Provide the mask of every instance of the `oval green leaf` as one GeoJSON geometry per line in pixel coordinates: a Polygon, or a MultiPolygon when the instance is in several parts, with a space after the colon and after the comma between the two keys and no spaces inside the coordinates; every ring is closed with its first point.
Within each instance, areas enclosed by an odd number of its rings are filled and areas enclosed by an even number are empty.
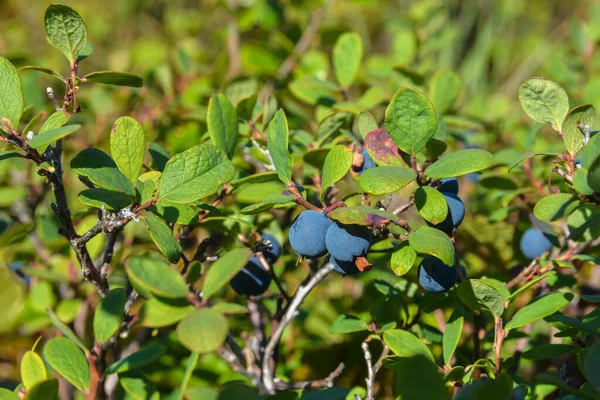
{"type": "Polygon", "coordinates": [[[193,311],[195,309],[188,302],[183,300],[179,301],[168,301],[167,299],[151,298],[144,303],[139,312],[139,322],[141,326],[152,328],[158,328],[172,325],[176,323],[193,311]]]}
{"type": "Polygon", "coordinates": [[[325,191],[331,186],[343,178],[348,172],[352,166],[353,158],[353,154],[351,150],[345,146],[341,145],[338,145],[329,151],[325,160],[322,171],[322,187],[320,195],[321,201],[323,201],[325,191]]]}
{"type": "Polygon", "coordinates": [[[71,168],[79,175],[87,177],[93,183],[102,188],[127,194],[131,196],[135,196],[135,188],[131,182],[118,168],[114,160],[107,154],[101,150],[96,148],[87,148],[80,152],[72,160],[70,164],[71,168]]]}
{"type": "Polygon", "coordinates": [[[204,353],[217,350],[224,342],[228,331],[228,321],[223,315],[208,308],[193,311],[178,324],[176,332],[178,337],[182,344],[192,351],[199,353],[204,353]]]}
{"type": "Polygon", "coordinates": [[[414,181],[417,175],[413,170],[397,166],[382,166],[370,169],[362,173],[359,180],[359,185],[364,192],[377,195],[393,193],[414,181]]]}
{"type": "Polygon", "coordinates": [[[442,193],[430,186],[424,186],[418,188],[415,192],[415,205],[423,218],[427,221],[433,224],[437,224],[443,222],[446,218],[448,214],[448,205],[442,193]]]}
{"type": "Polygon", "coordinates": [[[574,297],[571,293],[552,293],[538,298],[534,301],[519,309],[509,322],[506,324],[505,328],[507,331],[513,329],[518,328],[532,322],[550,315],[567,306],[574,297]]]}
{"type": "Polygon", "coordinates": [[[85,355],[72,341],[65,337],[59,337],[50,340],[44,347],[43,354],[46,361],[55,371],[80,390],[87,391],[90,385],[90,379],[89,366],[85,355]]]}
{"type": "Polygon", "coordinates": [[[491,167],[494,163],[494,155],[482,149],[466,149],[445,155],[432,164],[425,170],[425,174],[431,178],[438,179],[462,176],[473,172],[477,172],[491,167]]]}
{"type": "Polygon", "coordinates": [[[287,119],[283,109],[279,109],[269,124],[267,131],[267,146],[280,180],[286,184],[290,183],[292,180],[292,162],[288,147],[289,135],[289,131],[287,119]]]}
{"type": "Polygon", "coordinates": [[[84,48],[87,43],[87,37],[85,25],[79,14],[74,10],[66,5],[58,4],[50,4],[46,9],[44,16],[44,24],[48,41],[62,52],[73,65],[84,48]]]}
{"type": "Polygon", "coordinates": [[[434,362],[433,356],[427,346],[411,332],[399,329],[395,329],[384,332],[383,339],[393,353],[398,356],[403,357],[409,357],[422,356],[434,362]]]}
{"type": "Polygon", "coordinates": [[[453,243],[445,233],[437,229],[425,226],[424,226],[415,231],[410,233],[408,237],[409,242],[412,248],[418,253],[431,255],[436,257],[450,267],[454,267],[455,261],[455,252],[453,243]]]}
{"type": "Polygon", "coordinates": [[[3,94],[0,97],[0,120],[3,118],[7,118],[11,123],[13,128],[17,129],[23,113],[24,105],[24,98],[21,80],[16,69],[10,61],[3,57],[0,57],[0,92],[3,94]]]}
{"type": "Polygon", "coordinates": [[[166,348],[160,344],[152,344],[130,355],[115,362],[106,368],[105,373],[107,375],[115,373],[122,373],[139,367],[148,364],[165,352],[166,348]]]}
{"type": "Polygon", "coordinates": [[[467,279],[459,284],[457,291],[459,298],[463,304],[473,310],[484,312],[489,312],[497,317],[501,316],[504,311],[504,298],[499,291],[489,284],[481,280],[475,279],[467,279]]]}
{"type": "Polygon", "coordinates": [[[554,129],[558,131],[561,129],[564,120],[569,110],[569,104],[568,97],[564,89],[559,85],[552,81],[540,78],[531,78],[520,85],[518,91],[519,100],[525,112],[533,119],[539,122],[551,124],[554,129]]]}
{"type": "Polygon", "coordinates": [[[567,217],[581,205],[581,202],[576,195],[564,193],[554,193],[543,198],[534,206],[534,215],[540,220],[548,222],[554,221],[563,218],[567,217]]]}
{"type": "Polygon", "coordinates": [[[92,82],[113,85],[139,88],[143,86],[143,79],[136,75],[129,73],[120,72],[112,71],[98,71],[100,72],[95,72],[85,75],[82,79],[82,81],[87,82],[92,82]]]}
{"type": "Polygon", "coordinates": [[[46,379],[47,375],[46,368],[44,362],[40,356],[33,351],[27,351],[21,360],[20,368],[21,372],[21,378],[26,388],[30,388],[37,383],[46,379]]]}
{"type": "Polygon", "coordinates": [[[591,128],[593,125],[595,118],[595,108],[589,104],[584,104],[576,107],[569,111],[562,124],[563,139],[566,149],[570,154],[575,155],[584,145],[584,135],[578,126],[582,126],[587,125],[591,128]]]}
{"type": "Polygon", "coordinates": [[[118,119],[113,126],[110,137],[110,149],[115,162],[121,172],[128,177],[131,182],[135,184],[140,173],[144,158],[146,143],[146,136],[142,125],[134,119],[126,116],[118,119]]]}
{"type": "Polygon", "coordinates": [[[174,237],[171,229],[163,220],[156,216],[152,215],[146,215],[143,219],[147,227],[154,242],[169,262],[174,264],[178,262],[182,254],[182,249],[180,244],[174,237]]]}
{"type": "Polygon", "coordinates": [[[124,316],[124,309],[127,299],[127,295],[124,289],[113,289],[107,293],[98,306],[95,311],[93,322],[94,335],[97,342],[104,344],[113,337],[118,330],[124,316]]]}
{"type": "Polygon", "coordinates": [[[69,125],[54,129],[46,131],[35,136],[30,140],[28,142],[31,147],[37,149],[46,148],[50,144],[55,142],[80,129],[82,125],[76,124],[72,125],[69,125]]]}
{"type": "Polygon", "coordinates": [[[333,48],[333,64],[336,77],[341,87],[348,88],[354,80],[359,70],[363,54],[363,44],[360,35],[355,32],[346,32],[339,36],[333,48]]]}
{"type": "Polygon", "coordinates": [[[392,254],[391,258],[390,263],[392,270],[396,275],[400,276],[404,275],[410,271],[414,265],[417,257],[417,254],[407,241],[403,241],[400,245],[392,254]]]}
{"type": "Polygon", "coordinates": [[[129,278],[142,288],[157,296],[167,298],[185,298],[188,293],[187,285],[181,276],[176,270],[166,263],[156,259],[143,256],[132,256],[127,260],[126,269],[129,278]]]}
{"type": "Polygon", "coordinates": [[[216,94],[211,97],[208,105],[207,120],[208,132],[214,144],[225,152],[230,159],[231,159],[235,150],[238,138],[238,122],[237,111],[226,96],[222,94],[216,94]]]}
{"type": "Polygon", "coordinates": [[[251,250],[247,248],[234,248],[217,259],[218,260],[211,265],[206,275],[202,292],[203,299],[207,299],[228,283],[247,263],[252,254],[251,250]]]}

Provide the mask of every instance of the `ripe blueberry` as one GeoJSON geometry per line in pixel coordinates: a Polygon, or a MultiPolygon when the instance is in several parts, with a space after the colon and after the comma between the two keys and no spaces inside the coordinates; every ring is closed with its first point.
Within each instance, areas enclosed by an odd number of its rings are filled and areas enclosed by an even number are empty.
{"type": "Polygon", "coordinates": [[[552,249],[552,244],[544,234],[543,232],[536,228],[532,227],[525,232],[521,238],[520,245],[521,250],[527,259],[533,259],[540,256],[544,253],[552,249]]]}
{"type": "Polygon", "coordinates": [[[459,183],[457,179],[455,178],[445,178],[440,180],[440,184],[438,188],[439,191],[445,193],[450,193],[456,195],[457,195],[459,190],[459,183]]]}
{"type": "Polygon", "coordinates": [[[356,266],[354,262],[349,262],[337,260],[331,256],[328,261],[333,264],[335,271],[342,275],[357,275],[360,271],[356,266]]]}
{"type": "Polygon", "coordinates": [[[281,255],[281,246],[275,238],[271,235],[267,233],[262,233],[262,239],[270,241],[272,248],[269,250],[264,250],[263,253],[269,264],[274,264],[281,255]]]}
{"type": "Polygon", "coordinates": [[[419,268],[419,283],[422,288],[431,293],[438,293],[448,291],[457,281],[458,276],[457,273],[456,268],[445,265],[442,261],[435,257],[431,256],[427,256],[422,261],[419,268]]]}
{"type": "Polygon", "coordinates": [[[327,250],[325,243],[325,238],[328,228],[332,225],[332,221],[322,213],[312,210],[308,210],[303,212],[295,219],[290,228],[289,235],[289,240],[292,247],[299,255],[310,258],[320,257],[326,254],[327,250]]]}
{"type": "Polygon", "coordinates": [[[363,255],[369,251],[371,237],[369,227],[352,224],[346,225],[336,222],[328,228],[326,235],[326,246],[331,256],[339,261],[352,262],[355,257],[363,255]]]}
{"type": "Polygon", "coordinates": [[[264,293],[269,287],[271,280],[271,276],[269,271],[265,270],[257,257],[252,256],[244,268],[234,276],[230,282],[232,289],[237,293],[241,295],[259,295],[264,293]]]}
{"type": "Polygon", "coordinates": [[[359,172],[359,174],[369,169],[371,169],[377,167],[376,163],[373,160],[370,155],[367,151],[365,147],[361,152],[361,154],[363,158],[363,164],[361,169],[359,172]]]}

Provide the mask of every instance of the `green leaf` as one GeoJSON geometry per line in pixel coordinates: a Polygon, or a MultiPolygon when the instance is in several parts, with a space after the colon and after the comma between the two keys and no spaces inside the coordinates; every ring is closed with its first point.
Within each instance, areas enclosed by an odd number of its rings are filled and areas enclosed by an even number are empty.
{"type": "Polygon", "coordinates": [[[198,363],[199,357],[199,353],[192,352],[189,357],[186,365],[186,369],[179,389],[180,395],[179,399],[183,399],[183,394],[186,393],[189,382],[198,363]]]}
{"type": "Polygon", "coordinates": [[[131,196],[135,196],[135,189],[130,180],[124,174],[120,172],[114,160],[106,153],[96,148],[87,148],[80,152],[70,163],[71,168],[79,175],[87,177],[91,182],[102,188],[127,194],[131,196]]]}
{"type": "Polygon", "coordinates": [[[583,372],[588,381],[596,390],[600,390],[600,346],[597,342],[596,344],[589,348],[585,354],[583,365],[583,372]]]}
{"type": "Polygon", "coordinates": [[[56,310],[56,314],[60,321],[64,322],[66,324],[71,323],[75,318],[79,312],[83,303],[82,299],[65,299],[60,302],[57,306],[56,310]]]}
{"type": "Polygon", "coordinates": [[[398,356],[403,357],[409,357],[422,356],[433,362],[434,362],[433,356],[427,346],[411,332],[399,329],[395,329],[384,332],[383,339],[393,353],[398,356]]]}
{"type": "Polygon", "coordinates": [[[451,366],[451,359],[456,349],[460,339],[464,323],[464,308],[457,303],[457,306],[449,318],[444,331],[442,339],[443,351],[443,357],[445,365],[451,366]]]}
{"type": "Polygon", "coordinates": [[[36,71],[44,73],[55,77],[64,83],[65,82],[65,78],[58,72],[50,68],[45,67],[41,66],[24,66],[18,68],[18,72],[29,71],[36,71]]]}
{"type": "Polygon", "coordinates": [[[202,293],[204,299],[208,299],[220,289],[224,286],[245,266],[252,254],[251,250],[247,248],[235,248],[221,256],[209,268],[205,278],[202,293]]]}
{"type": "Polygon", "coordinates": [[[78,199],[84,204],[92,207],[99,208],[105,207],[109,210],[119,210],[124,208],[132,203],[132,197],[126,194],[100,188],[93,188],[91,189],[86,189],[78,194],[78,199]]]}
{"type": "Polygon", "coordinates": [[[589,171],[584,168],[578,168],[573,175],[573,186],[576,191],[581,194],[586,195],[593,195],[594,190],[589,186],[588,181],[588,175],[589,171]]]}
{"type": "Polygon", "coordinates": [[[0,97],[0,122],[2,118],[7,118],[11,123],[13,128],[17,129],[23,113],[24,107],[24,98],[21,80],[16,69],[10,61],[3,57],[0,57],[0,91],[2,94],[0,97]]]}
{"type": "Polygon", "coordinates": [[[177,203],[190,203],[211,195],[217,192],[222,185],[232,180],[235,174],[235,167],[223,151],[212,145],[197,145],[172,157],[167,163],[159,182],[158,191],[158,199],[167,200],[177,203]]]}
{"type": "Polygon", "coordinates": [[[414,181],[417,175],[413,170],[397,166],[381,166],[367,170],[362,173],[359,180],[359,185],[364,192],[377,195],[393,193],[414,181]]]}
{"type": "Polygon", "coordinates": [[[144,303],[139,312],[139,322],[141,326],[152,328],[158,328],[172,325],[176,323],[193,311],[195,308],[186,301],[167,301],[167,299],[151,298],[144,303]]]}
{"type": "Polygon", "coordinates": [[[46,361],[52,368],[73,385],[80,390],[87,391],[90,386],[90,379],[89,366],[85,355],[72,341],[65,337],[57,337],[49,341],[44,347],[43,354],[46,361]]]}
{"type": "Polygon", "coordinates": [[[90,82],[106,84],[111,85],[131,87],[139,88],[142,87],[144,82],[142,78],[136,75],[130,73],[111,71],[98,71],[100,72],[95,72],[85,75],[82,79],[83,82],[90,82]]]}
{"type": "Polygon", "coordinates": [[[21,398],[15,393],[7,389],[1,388],[0,389],[0,400],[21,400],[21,398]]]}
{"type": "Polygon", "coordinates": [[[337,317],[329,328],[329,332],[333,334],[338,334],[365,331],[369,329],[369,327],[367,323],[359,318],[351,315],[342,314],[337,317]]]}
{"type": "Polygon", "coordinates": [[[378,124],[373,115],[368,112],[361,112],[358,116],[354,121],[352,129],[356,136],[365,140],[368,134],[373,131],[378,129],[378,124]]]}
{"type": "Polygon", "coordinates": [[[171,229],[163,220],[153,215],[147,215],[143,218],[153,240],[160,250],[171,263],[175,264],[180,260],[182,253],[182,249],[180,244],[173,236],[171,229]]]}
{"type": "Polygon", "coordinates": [[[336,77],[341,87],[348,88],[354,80],[359,70],[363,54],[363,44],[360,35],[355,32],[346,32],[339,36],[333,48],[333,64],[336,77]]]}
{"type": "Polygon", "coordinates": [[[462,84],[459,76],[455,72],[448,70],[442,70],[435,73],[431,79],[430,88],[431,100],[439,114],[444,114],[451,110],[461,92],[462,84]]]}
{"type": "Polygon", "coordinates": [[[216,311],[222,314],[244,314],[248,313],[248,308],[242,305],[234,303],[227,303],[224,302],[215,304],[210,308],[214,311],[216,311]]]}
{"type": "Polygon", "coordinates": [[[552,293],[538,298],[534,301],[519,309],[509,322],[505,325],[505,330],[509,330],[521,327],[529,323],[550,315],[558,311],[570,303],[570,302],[574,297],[571,293],[552,293]]]}
{"type": "Polygon", "coordinates": [[[537,345],[528,350],[523,353],[523,358],[536,361],[549,359],[561,356],[568,353],[578,350],[578,347],[566,344],[543,344],[541,345],[537,345]]]}
{"type": "Polygon", "coordinates": [[[549,276],[555,275],[557,273],[554,271],[550,271],[545,273],[544,274],[533,279],[528,282],[509,296],[507,299],[509,301],[516,297],[519,294],[528,289],[536,284],[540,281],[547,278],[549,276]]]}
{"type": "Polygon", "coordinates": [[[127,261],[126,266],[126,270],[130,280],[132,280],[137,285],[157,296],[168,298],[185,298],[188,293],[187,285],[179,273],[169,265],[159,260],[143,256],[131,256],[127,261]]]}
{"type": "Polygon", "coordinates": [[[44,20],[44,24],[48,40],[51,44],[62,52],[73,65],[84,48],[87,43],[86,29],[83,20],[77,12],[68,6],[60,4],[51,4],[45,9],[44,20]]]}
{"type": "Polygon", "coordinates": [[[444,155],[425,170],[425,174],[431,178],[438,179],[462,176],[473,172],[477,172],[491,167],[494,163],[494,155],[482,149],[467,149],[444,155]]]}
{"type": "Polygon", "coordinates": [[[488,283],[477,279],[467,279],[459,284],[457,291],[458,296],[462,303],[473,310],[484,312],[489,312],[495,316],[498,317],[502,315],[504,311],[504,298],[500,292],[488,283]]]}
{"type": "Polygon", "coordinates": [[[589,104],[581,105],[569,111],[562,124],[563,139],[567,150],[570,154],[575,155],[584,145],[584,135],[578,127],[578,124],[582,126],[587,125],[591,128],[593,125],[595,117],[595,110],[593,106],[589,104]]]}
{"type": "Polygon", "coordinates": [[[166,348],[160,344],[152,344],[130,355],[115,362],[106,368],[105,375],[116,373],[122,373],[139,367],[147,364],[153,361],[165,352],[166,348]]]}
{"type": "Polygon", "coordinates": [[[209,103],[208,108],[207,119],[208,131],[213,143],[224,151],[231,160],[234,153],[239,135],[238,130],[238,118],[236,110],[226,96],[222,94],[216,94],[211,97],[209,103]]]}
{"type": "Polygon", "coordinates": [[[568,216],[580,206],[581,202],[576,195],[565,193],[554,193],[556,194],[551,194],[541,199],[534,207],[534,214],[539,220],[549,222],[564,218],[568,216]]]}
{"type": "Polygon", "coordinates": [[[442,193],[430,186],[424,186],[418,188],[415,192],[415,204],[422,217],[427,221],[433,224],[437,224],[443,222],[446,218],[448,214],[448,205],[442,193]]]}
{"type": "Polygon", "coordinates": [[[27,392],[24,400],[52,400],[57,398],[59,386],[58,380],[54,378],[50,378],[38,382],[34,385],[27,388],[27,392]]]}
{"type": "Polygon", "coordinates": [[[415,154],[422,150],[437,130],[438,122],[434,108],[430,101],[422,94],[417,90],[413,88],[401,88],[395,94],[386,110],[385,117],[385,127],[396,145],[403,151],[409,154],[415,154]]]}
{"type": "Polygon", "coordinates": [[[61,110],[54,113],[49,116],[40,129],[39,134],[41,134],[52,130],[57,129],[63,126],[69,121],[70,117],[66,112],[61,110]]]}
{"type": "Polygon", "coordinates": [[[412,267],[413,267],[417,257],[417,254],[413,248],[409,245],[408,241],[403,241],[400,245],[392,254],[390,264],[393,271],[396,275],[401,276],[409,272],[412,267]]]}
{"type": "Polygon", "coordinates": [[[129,395],[128,399],[139,400],[160,400],[160,394],[153,383],[144,375],[138,371],[127,371],[119,375],[119,382],[125,391],[129,395]]]}
{"type": "Polygon", "coordinates": [[[219,394],[218,392],[211,388],[202,386],[194,386],[187,389],[185,393],[185,400],[218,400],[219,394]]]}
{"type": "Polygon", "coordinates": [[[455,261],[455,252],[453,243],[447,235],[438,229],[424,226],[409,234],[408,239],[411,246],[417,253],[432,255],[436,257],[450,267],[454,267],[455,261]]]}
{"type": "Polygon", "coordinates": [[[228,330],[228,321],[223,315],[210,309],[204,308],[199,310],[195,310],[180,322],[177,327],[177,336],[182,344],[192,351],[199,353],[205,353],[215,351],[224,343],[228,330]]]}
{"type": "Polygon", "coordinates": [[[437,365],[428,358],[420,356],[400,358],[394,363],[395,389],[396,400],[438,399],[443,400],[449,398],[443,379],[443,375],[439,371],[437,365]]]}
{"type": "Polygon", "coordinates": [[[186,225],[191,225],[198,222],[198,211],[192,207],[182,204],[175,203],[163,200],[152,206],[147,209],[166,221],[186,225]]]}
{"type": "Polygon", "coordinates": [[[131,117],[120,117],[115,123],[111,132],[110,139],[110,149],[115,162],[121,172],[128,177],[131,182],[135,184],[140,173],[144,158],[146,143],[146,138],[144,130],[141,124],[131,117]]]}
{"type": "Polygon", "coordinates": [[[589,169],[597,158],[600,157],[600,135],[595,135],[591,137],[591,138],[584,148],[583,152],[582,163],[582,168],[589,169]]]}
{"type": "Polygon", "coordinates": [[[267,131],[267,146],[280,180],[286,184],[289,184],[292,180],[292,167],[291,156],[288,149],[289,131],[287,119],[283,109],[279,109],[269,124],[267,131]]]}
{"type": "Polygon", "coordinates": [[[598,156],[593,162],[589,168],[587,177],[588,185],[591,189],[597,192],[600,192],[600,156],[598,156]]]}
{"type": "Polygon", "coordinates": [[[568,97],[564,89],[559,85],[552,81],[540,78],[532,78],[522,83],[519,87],[518,94],[519,99],[524,110],[531,118],[539,122],[551,124],[554,129],[558,131],[561,129],[564,120],[569,110],[569,106],[568,97]]]}
{"type": "Polygon", "coordinates": [[[353,154],[351,150],[345,146],[341,145],[337,145],[328,152],[322,171],[322,187],[320,195],[321,202],[323,201],[326,190],[331,186],[343,178],[348,172],[352,166],[353,158],[353,154]]]}
{"type": "Polygon", "coordinates": [[[46,379],[47,375],[46,368],[44,362],[40,356],[33,351],[27,351],[21,360],[20,368],[21,372],[21,378],[26,388],[30,388],[37,383],[46,379]]]}
{"type": "Polygon", "coordinates": [[[89,349],[85,346],[81,340],[69,327],[69,326],[62,322],[58,317],[51,309],[47,309],[46,311],[51,321],[63,334],[80,348],[84,351],[85,355],[89,353],[89,349]]]}
{"type": "Polygon", "coordinates": [[[560,155],[559,153],[545,152],[530,152],[524,154],[510,165],[508,171],[509,172],[510,172],[522,162],[529,158],[542,155],[543,156],[550,156],[559,157],[560,155]]]}
{"type": "Polygon", "coordinates": [[[104,344],[113,337],[118,330],[124,316],[124,309],[127,299],[127,295],[124,289],[113,289],[107,293],[105,297],[101,301],[96,310],[94,315],[93,324],[95,339],[98,343],[104,344]]]}
{"type": "Polygon", "coordinates": [[[399,220],[397,216],[393,214],[366,206],[355,206],[351,207],[343,207],[334,209],[327,214],[329,218],[344,224],[354,224],[370,226],[378,226],[386,224],[389,222],[397,223],[399,220]]]}
{"type": "Polygon", "coordinates": [[[54,129],[50,130],[44,132],[34,136],[33,139],[28,141],[29,145],[33,148],[37,149],[46,148],[50,144],[55,142],[80,129],[82,125],[76,124],[72,125],[69,125],[54,129]]]}
{"type": "Polygon", "coordinates": [[[559,321],[571,327],[591,334],[595,336],[600,337],[600,333],[597,327],[587,323],[581,321],[577,319],[562,315],[555,315],[551,317],[557,321],[559,321]]]}
{"type": "Polygon", "coordinates": [[[336,94],[339,92],[338,86],[332,82],[320,79],[318,77],[309,74],[301,77],[290,82],[288,86],[291,93],[297,98],[307,103],[314,105],[323,105],[330,106],[336,102],[337,98],[336,94]]]}

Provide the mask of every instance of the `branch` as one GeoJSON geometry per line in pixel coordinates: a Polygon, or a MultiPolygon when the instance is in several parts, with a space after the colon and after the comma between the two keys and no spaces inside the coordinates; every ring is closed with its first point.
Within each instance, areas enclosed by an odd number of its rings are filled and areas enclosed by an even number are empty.
{"type": "Polygon", "coordinates": [[[335,269],[331,263],[328,263],[318,270],[307,283],[300,286],[288,306],[282,318],[280,323],[265,347],[262,370],[263,370],[263,380],[267,393],[274,394],[275,390],[274,372],[271,367],[271,359],[281,339],[283,333],[285,329],[298,314],[298,310],[307,296],[315,287],[319,283],[330,273],[335,269]]]}
{"type": "Polygon", "coordinates": [[[276,378],[275,382],[277,390],[282,390],[301,389],[301,390],[318,388],[329,387],[333,387],[334,380],[341,375],[345,367],[344,363],[340,363],[336,369],[329,375],[325,379],[312,381],[292,382],[286,383],[276,378]]]}
{"type": "Polygon", "coordinates": [[[367,378],[365,379],[366,383],[367,391],[367,396],[365,400],[374,400],[374,387],[375,377],[381,367],[382,367],[383,359],[389,355],[389,348],[383,341],[383,349],[378,360],[377,360],[375,364],[372,363],[372,356],[367,342],[366,341],[361,344],[364,353],[364,357],[367,365],[367,378]]]}

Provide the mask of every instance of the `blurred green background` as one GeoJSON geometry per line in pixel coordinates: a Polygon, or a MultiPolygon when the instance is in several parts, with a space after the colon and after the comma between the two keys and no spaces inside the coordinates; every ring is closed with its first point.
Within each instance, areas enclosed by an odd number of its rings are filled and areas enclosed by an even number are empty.
{"type": "MultiPolygon", "coordinates": [[[[314,131],[316,123],[332,110],[326,106],[312,104],[288,84],[307,75],[334,80],[331,64],[331,49],[340,33],[351,30],[359,32],[365,45],[365,55],[358,79],[348,96],[369,108],[380,121],[388,100],[399,86],[426,86],[425,80],[438,70],[456,70],[464,85],[456,108],[444,117],[450,144],[480,147],[496,152],[507,149],[506,159],[534,148],[538,151],[562,150],[562,141],[548,128],[542,129],[527,119],[517,100],[517,86],[530,76],[545,76],[563,85],[575,103],[600,104],[600,59],[597,48],[600,38],[600,3],[593,1],[568,2],[559,0],[443,1],[428,0],[406,1],[269,1],[265,0],[225,1],[107,1],[90,0],[65,2],[80,13],[87,25],[88,39],[95,47],[93,56],[81,64],[80,73],[107,70],[127,71],[145,77],[145,86],[140,91],[92,84],[78,95],[84,111],[76,117],[85,127],[84,131],[66,145],[70,156],[86,147],[95,146],[106,149],[111,125],[121,115],[131,115],[144,124],[149,139],[162,144],[173,154],[199,142],[206,134],[206,107],[211,93],[222,90],[235,99],[273,86],[279,104],[288,112],[292,129],[314,131]],[[323,16],[314,35],[289,73],[281,74],[282,65],[313,21],[318,8],[323,16]]],[[[315,293],[303,307],[303,313],[284,336],[286,373],[295,380],[314,379],[328,375],[340,360],[349,365],[338,384],[349,387],[362,384],[365,374],[360,347],[363,336],[330,335],[327,328],[340,312],[351,310],[356,315],[368,314],[370,305],[381,295],[372,283],[373,279],[399,280],[387,269],[375,269],[358,279],[332,279],[315,293]]],[[[465,181],[463,189],[470,212],[459,234],[459,249],[471,277],[485,275],[505,280],[511,269],[524,261],[517,252],[518,242],[514,227],[527,224],[526,220],[515,218],[493,225],[487,216],[507,201],[465,181]]],[[[42,21],[46,0],[0,1],[0,53],[17,65],[42,65],[67,73],[68,67],[63,56],[46,42],[42,21]]],[[[19,380],[18,360],[44,330],[51,334],[54,328],[42,321],[37,325],[30,320],[16,332],[0,336],[0,383],[9,387],[19,380]]],[[[173,387],[182,379],[187,351],[169,335],[156,339],[169,342],[172,350],[147,371],[152,380],[166,387],[173,387]]],[[[28,71],[22,75],[27,100],[36,110],[49,109],[44,87],[52,86],[60,99],[62,87],[54,78],[28,71]]],[[[198,366],[193,382],[214,385],[240,378],[216,355],[206,355],[198,366]]],[[[285,280],[294,288],[302,278],[302,272],[290,271],[294,256],[288,256],[279,267],[289,266],[285,280]]],[[[11,173],[0,165],[3,185],[10,185],[11,173]]],[[[242,316],[231,325],[238,330],[246,326],[242,316]]],[[[73,178],[71,195],[84,186],[73,178]]],[[[391,382],[391,373],[382,371],[381,382],[391,382]]],[[[427,336],[432,343],[439,341],[436,331],[427,336]]],[[[391,398],[391,384],[380,394],[391,398]]],[[[423,320],[435,322],[433,315],[422,315],[423,320]]]]}

